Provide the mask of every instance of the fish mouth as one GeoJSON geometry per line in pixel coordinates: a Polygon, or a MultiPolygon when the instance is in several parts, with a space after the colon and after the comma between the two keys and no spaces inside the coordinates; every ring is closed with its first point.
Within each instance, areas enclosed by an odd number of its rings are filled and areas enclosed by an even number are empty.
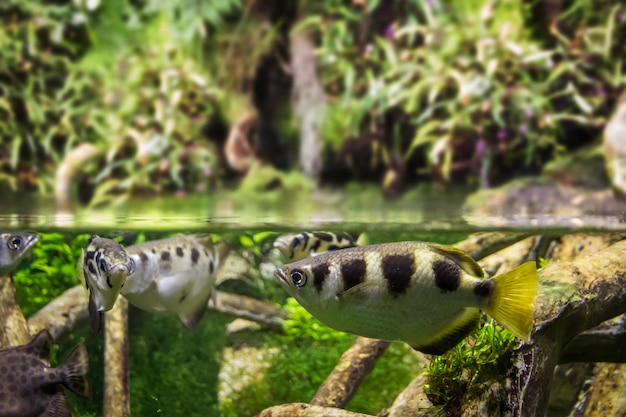
{"type": "Polygon", "coordinates": [[[111,282],[111,284],[118,285],[122,285],[127,278],[130,272],[130,267],[125,264],[117,264],[112,267],[109,271],[109,276],[108,278],[111,282]]]}
{"type": "Polygon", "coordinates": [[[40,240],[40,236],[36,233],[30,233],[25,236],[26,242],[25,248],[28,250],[40,240]]]}
{"type": "Polygon", "coordinates": [[[278,268],[274,270],[274,276],[278,279],[280,283],[284,285],[288,285],[287,277],[285,271],[282,269],[278,268]]]}

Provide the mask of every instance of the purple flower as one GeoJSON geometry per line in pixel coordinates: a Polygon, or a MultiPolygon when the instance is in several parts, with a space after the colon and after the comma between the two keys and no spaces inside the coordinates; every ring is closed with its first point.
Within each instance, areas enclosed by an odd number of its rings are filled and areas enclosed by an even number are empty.
{"type": "Polygon", "coordinates": [[[389,40],[393,40],[395,32],[393,27],[393,23],[390,23],[385,29],[384,33],[384,37],[389,40]]]}
{"type": "Polygon", "coordinates": [[[508,138],[508,134],[505,129],[500,129],[497,133],[497,138],[499,141],[503,141],[508,138]]]}
{"type": "Polygon", "coordinates": [[[520,124],[518,127],[518,132],[522,134],[526,134],[528,130],[526,125],[524,124],[520,124]]]}
{"type": "Polygon", "coordinates": [[[534,117],[535,113],[534,114],[534,109],[532,107],[528,107],[525,112],[525,117],[529,119],[534,117]]]}
{"type": "Polygon", "coordinates": [[[477,156],[482,157],[486,149],[486,145],[485,141],[481,138],[476,142],[475,148],[475,152],[479,155],[477,156]]]}

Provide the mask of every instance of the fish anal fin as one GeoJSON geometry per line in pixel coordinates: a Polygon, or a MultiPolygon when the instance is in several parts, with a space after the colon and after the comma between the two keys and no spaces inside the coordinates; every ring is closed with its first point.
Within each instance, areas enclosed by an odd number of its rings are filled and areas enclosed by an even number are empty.
{"type": "MultiPolygon", "coordinates": [[[[208,307],[208,302],[211,297],[211,293],[207,298],[202,300],[202,302],[190,309],[186,311],[181,312],[180,319],[183,325],[186,329],[191,330],[195,329],[198,325],[206,311],[208,307]]],[[[214,292],[213,290],[210,292],[214,292]]]]}
{"type": "Polygon", "coordinates": [[[89,397],[91,392],[89,381],[87,377],[89,366],[89,360],[85,343],[83,341],[76,346],[70,353],[63,363],[59,367],[64,373],[63,385],[76,394],[83,397],[89,397]]]}
{"type": "Polygon", "coordinates": [[[64,392],[62,388],[58,387],[57,391],[51,395],[45,410],[41,415],[43,417],[71,417],[71,411],[66,397],[64,392]]]}
{"type": "Polygon", "coordinates": [[[439,253],[450,259],[456,263],[467,273],[475,277],[480,278],[484,277],[485,275],[484,271],[480,265],[463,250],[450,246],[436,244],[432,244],[432,247],[439,253]]]}
{"type": "Polygon", "coordinates": [[[531,261],[523,264],[513,270],[493,278],[494,288],[487,306],[482,309],[497,322],[517,337],[528,341],[534,317],[534,310],[533,303],[537,293],[538,277],[535,261],[531,261]]]}
{"type": "Polygon", "coordinates": [[[478,325],[480,318],[480,310],[473,308],[465,308],[462,313],[458,316],[448,325],[441,331],[433,336],[428,341],[406,341],[413,349],[427,354],[440,355],[451,349],[459,343],[470,334],[473,329],[478,325]]]}

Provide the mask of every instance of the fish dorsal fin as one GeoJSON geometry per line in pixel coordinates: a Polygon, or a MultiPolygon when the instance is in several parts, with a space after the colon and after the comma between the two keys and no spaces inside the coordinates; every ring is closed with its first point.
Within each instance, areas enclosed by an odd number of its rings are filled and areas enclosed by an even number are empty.
{"type": "Polygon", "coordinates": [[[194,239],[195,240],[200,244],[206,247],[207,249],[212,250],[214,247],[214,243],[211,235],[207,233],[197,233],[199,234],[194,234],[192,235],[194,239]]]}
{"type": "Polygon", "coordinates": [[[483,278],[485,275],[484,271],[480,265],[465,252],[460,249],[454,247],[436,244],[431,244],[434,250],[450,259],[456,263],[467,273],[478,278],[483,278]]]}
{"type": "Polygon", "coordinates": [[[49,360],[51,348],[53,343],[53,339],[51,335],[48,330],[45,329],[40,331],[26,347],[27,352],[32,354],[46,361],[47,362],[49,360]]]}

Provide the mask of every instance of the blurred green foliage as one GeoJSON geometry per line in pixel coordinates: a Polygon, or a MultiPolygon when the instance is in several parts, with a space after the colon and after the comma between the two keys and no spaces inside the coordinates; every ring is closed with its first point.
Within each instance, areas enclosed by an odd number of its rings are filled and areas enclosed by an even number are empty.
{"type": "MultiPolygon", "coordinates": [[[[625,81],[626,7],[621,2],[576,0],[568,3],[554,16],[542,17],[542,2],[504,1],[346,1],[328,0],[321,2],[301,1],[301,20],[293,30],[308,29],[317,43],[318,72],[330,102],[323,136],[331,155],[351,141],[370,139],[371,152],[381,154],[370,162],[370,168],[390,163],[390,153],[400,154],[413,173],[430,173],[445,181],[452,181],[457,170],[472,182],[486,186],[515,174],[538,172],[547,160],[596,140],[625,81]]],[[[8,0],[0,5],[0,188],[52,191],[54,172],[65,156],[81,142],[92,142],[102,151],[101,158],[82,167],[88,186],[95,190],[92,204],[106,203],[138,194],[202,192],[222,183],[218,149],[207,142],[203,128],[210,121],[241,117],[243,111],[236,96],[248,93],[258,60],[274,40],[278,29],[268,26],[264,4],[238,0],[200,1],[46,1],[8,0]]]]}
{"type": "Polygon", "coordinates": [[[14,281],[16,285],[18,302],[22,307],[24,315],[28,317],[43,307],[52,299],[58,296],[66,290],[80,283],[77,273],[77,263],[80,257],[82,249],[86,247],[90,234],[81,234],[71,237],[67,237],[60,233],[40,233],[40,240],[33,248],[29,263],[25,262],[14,274],[14,281]]]}

